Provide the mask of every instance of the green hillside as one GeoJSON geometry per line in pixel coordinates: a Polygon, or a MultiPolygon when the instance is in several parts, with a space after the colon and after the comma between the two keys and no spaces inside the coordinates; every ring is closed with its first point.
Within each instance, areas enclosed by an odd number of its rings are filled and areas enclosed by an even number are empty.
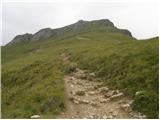
{"type": "Polygon", "coordinates": [[[149,118],[158,118],[159,100],[159,85],[159,62],[158,64],[159,56],[159,38],[157,37],[151,39],[139,41],[132,37],[127,35],[122,32],[112,31],[107,32],[103,29],[96,29],[86,32],[67,34],[69,35],[61,38],[49,38],[48,40],[25,43],[19,43],[2,47],[2,118],[28,118],[34,114],[41,114],[43,118],[54,118],[56,115],[65,110],[64,99],[65,101],[63,78],[66,73],[67,67],[62,65],[62,61],[60,56],[63,52],[71,55],[71,61],[77,63],[80,68],[94,71],[99,78],[101,78],[105,85],[108,85],[112,88],[118,88],[134,99],[132,106],[135,111],[139,111],[145,114],[149,118]],[[136,91],[140,94],[135,95],[136,91]]]}

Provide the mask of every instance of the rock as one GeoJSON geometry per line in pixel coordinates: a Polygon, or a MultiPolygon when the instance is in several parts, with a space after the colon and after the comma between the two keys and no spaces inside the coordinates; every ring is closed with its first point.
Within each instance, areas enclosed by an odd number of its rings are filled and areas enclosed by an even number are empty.
{"type": "Polygon", "coordinates": [[[88,104],[90,102],[87,100],[82,100],[81,102],[85,104],[88,104]]]}
{"type": "Polygon", "coordinates": [[[140,114],[139,119],[146,119],[147,117],[145,115],[141,115],[140,114]]]}
{"type": "Polygon", "coordinates": [[[119,90],[116,90],[115,93],[118,94],[120,93],[119,90]]]}
{"type": "Polygon", "coordinates": [[[131,112],[132,111],[130,105],[131,104],[124,104],[120,106],[122,107],[121,108],[125,110],[126,111],[131,112]]]}
{"type": "Polygon", "coordinates": [[[90,119],[94,119],[95,115],[90,115],[89,117],[90,119]]]}
{"type": "Polygon", "coordinates": [[[130,100],[128,103],[130,106],[132,104],[134,100],[130,100]]]}
{"type": "Polygon", "coordinates": [[[72,84],[77,85],[77,81],[72,81],[72,84]]]}
{"type": "Polygon", "coordinates": [[[74,97],[69,97],[69,100],[72,101],[74,100],[74,97]]]}
{"type": "Polygon", "coordinates": [[[88,94],[90,95],[94,95],[96,93],[93,91],[89,91],[88,94]]]}
{"type": "Polygon", "coordinates": [[[115,91],[111,90],[107,92],[104,96],[107,98],[112,96],[113,94],[114,96],[114,92],[115,91]]]}
{"type": "Polygon", "coordinates": [[[98,84],[97,87],[99,88],[105,86],[102,84],[98,84]]]}
{"type": "Polygon", "coordinates": [[[93,81],[95,77],[95,73],[89,73],[87,77],[87,80],[92,81],[93,81]]]}
{"type": "Polygon", "coordinates": [[[84,85],[80,82],[77,82],[78,85],[84,85]]]}
{"type": "Polygon", "coordinates": [[[72,80],[76,80],[76,78],[75,77],[71,77],[68,79],[72,80]]]}
{"type": "Polygon", "coordinates": [[[70,85],[71,88],[74,88],[74,85],[70,85]]]}
{"type": "Polygon", "coordinates": [[[126,104],[126,101],[121,100],[117,103],[120,104],[126,104]]]}
{"type": "Polygon", "coordinates": [[[22,42],[28,42],[32,39],[33,35],[31,34],[25,33],[27,34],[19,35],[18,35],[15,37],[14,38],[9,44],[9,45],[22,42]]]}
{"type": "Polygon", "coordinates": [[[75,91],[73,91],[69,92],[73,95],[76,95],[75,91]]]}
{"type": "Polygon", "coordinates": [[[86,74],[82,73],[75,73],[75,77],[79,79],[86,79],[86,74]]]}
{"type": "Polygon", "coordinates": [[[146,119],[147,117],[146,116],[141,114],[142,113],[135,113],[131,112],[130,114],[133,119],[146,119]]]}
{"type": "Polygon", "coordinates": [[[93,81],[94,78],[90,76],[87,76],[87,80],[89,81],[93,81]]]}
{"type": "Polygon", "coordinates": [[[42,29],[34,34],[32,38],[32,41],[42,40],[43,39],[47,39],[53,36],[53,32],[51,28],[44,28],[46,29],[42,29]]]}
{"type": "Polygon", "coordinates": [[[109,118],[105,115],[101,118],[105,119],[109,118]]]}
{"type": "Polygon", "coordinates": [[[90,105],[95,106],[97,106],[97,103],[92,101],[91,100],[90,105]]]}
{"type": "Polygon", "coordinates": [[[79,101],[75,100],[72,101],[76,104],[79,104],[79,101]]]}
{"type": "Polygon", "coordinates": [[[89,96],[87,92],[85,95],[87,98],[89,96]]]}
{"type": "Polygon", "coordinates": [[[98,86],[94,86],[94,89],[97,90],[98,88],[98,86]]]}
{"type": "Polygon", "coordinates": [[[120,105],[123,107],[121,108],[127,108],[131,106],[129,104],[120,105]]]}
{"type": "Polygon", "coordinates": [[[94,90],[94,86],[88,86],[84,89],[86,89],[86,91],[93,91],[94,90]]]}
{"type": "Polygon", "coordinates": [[[114,116],[110,115],[109,114],[108,119],[113,119],[113,117],[114,116]]]}
{"type": "Polygon", "coordinates": [[[109,91],[109,88],[105,87],[101,87],[103,88],[100,88],[100,92],[103,93],[105,93],[109,91]]]}
{"type": "Polygon", "coordinates": [[[110,101],[110,98],[106,99],[100,99],[100,103],[105,103],[110,101]]]}
{"type": "Polygon", "coordinates": [[[89,74],[89,76],[94,77],[96,77],[95,72],[94,74],[93,72],[89,74]]]}
{"type": "Polygon", "coordinates": [[[115,117],[119,114],[118,113],[117,111],[113,111],[112,114],[113,117],[115,117]]]}
{"type": "Polygon", "coordinates": [[[116,109],[120,109],[120,107],[118,106],[116,106],[116,109]]]}
{"type": "Polygon", "coordinates": [[[113,99],[118,98],[124,95],[122,94],[124,93],[118,93],[120,94],[113,95],[109,98],[113,99]]]}
{"type": "Polygon", "coordinates": [[[85,91],[76,91],[76,93],[75,94],[79,96],[84,96],[85,95],[85,91]]]}
{"type": "Polygon", "coordinates": [[[135,96],[142,95],[146,93],[145,91],[137,91],[135,94],[135,96]]]}
{"type": "Polygon", "coordinates": [[[75,72],[80,73],[78,74],[83,74],[84,72],[84,71],[78,68],[76,68],[75,72]]]}
{"type": "Polygon", "coordinates": [[[29,118],[33,119],[37,119],[40,118],[40,115],[34,115],[29,118]]]}

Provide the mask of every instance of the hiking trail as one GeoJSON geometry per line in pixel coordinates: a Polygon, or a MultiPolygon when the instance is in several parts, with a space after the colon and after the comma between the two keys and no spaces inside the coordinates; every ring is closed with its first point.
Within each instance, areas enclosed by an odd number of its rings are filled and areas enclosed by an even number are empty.
{"type": "MultiPolygon", "coordinates": [[[[66,99],[65,103],[66,107],[66,111],[56,117],[62,119],[64,118],[69,119],[73,118],[80,119],[108,119],[126,119],[133,118],[131,119],[140,118],[146,118],[145,115],[140,114],[133,111],[132,110],[130,106],[133,101],[133,100],[127,97],[121,92],[117,89],[116,90],[110,89],[106,86],[104,86],[103,82],[97,80],[95,73],[90,73],[86,70],[83,70],[77,67],[71,74],[67,75],[64,77],[65,87],[65,91],[66,99]]],[[[60,55],[62,56],[63,64],[69,64],[70,62],[69,57],[70,56],[64,53],[60,55]]]]}

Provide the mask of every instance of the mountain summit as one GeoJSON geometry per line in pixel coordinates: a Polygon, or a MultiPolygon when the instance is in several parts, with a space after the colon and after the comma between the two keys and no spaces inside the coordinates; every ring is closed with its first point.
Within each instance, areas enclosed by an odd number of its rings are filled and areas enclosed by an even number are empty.
{"type": "Polygon", "coordinates": [[[73,24],[60,28],[54,29],[48,28],[42,29],[37,32],[34,34],[29,34],[17,35],[9,44],[9,45],[22,42],[27,42],[43,40],[51,39],[62,38],[67,36],[74,35],[79,33],[88,32],[99,30],[107,32],[118,33],[126,35],[130,37],[132,37],[132,35],[130,31],[124,29],[120,29],[114,26],[114,25],[110,20],[106,19],[100,19],[102,20],[98,20],[88,21],[80,20],[77,22],[73,24]]]}

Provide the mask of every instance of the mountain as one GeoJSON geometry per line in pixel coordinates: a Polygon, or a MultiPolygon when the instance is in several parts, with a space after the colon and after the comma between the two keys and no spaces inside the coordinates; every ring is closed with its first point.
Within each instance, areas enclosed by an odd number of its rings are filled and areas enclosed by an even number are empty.
{"type": "Polygon", "coordinates": [[[64,77],[70,75],[69,71],[78,66],[78,68],[90,73],[94,73],[97,78],[96,80],[102,82],[103,86],[107,86],[110,90],[117,89],[124,94],[124,99],[126,97],[133,100],[132,109],[137,112],[141,112],[149,118],[159,118],[159,37],[150,38],[145,40],[138,40],[134,38],[128,30],[116,28],[113,23],[106,19],[101,20],[87,21],[80,20],[76,23],[57,29],[46,28],[41,30],[34,34],[19,35],[11,42],[8,45],[1,47],[2,54],[1,74],[1,92],[2,96],[1,111],[2,118],[29,118],[33,115],[39,115],[43,118],[56,118],[56,116],[62,113],[66,110],[65,102],[66,98],[65,92],[64,77]],[[64,54],[68,55],[71,62],[69,65],[64,65],[61,56],[64,54]]]}
{"type": "Polygon", "coordinates": [[[79,21],[75,23],[61,28],[55,29],[47,28],[39,30],[39,31],[32,35],[33,34],[25,34],[16,36],[9,44],[9,45],[17,43],[26,42],[36,41],[50,39],[61,38],[67,36],[73,35],[79,33],[87,32],[97,30],[99,30],[107,32],[111,32],[120,33],[132,37],[131,33],[127,30],[121,29],[119,29],[116,27],[114,25],[110,20],[106,19],[101,19],[103,20],[86,21],[80,20],[79,21]]]}
{"type": "Polygon", "coordinates": [[[14,44],[22,42],[28,42],[32,39],[33,35],[31,34],[26,33],[26,34],[21,35],[17,35],[9,44],[14,44]]]}

